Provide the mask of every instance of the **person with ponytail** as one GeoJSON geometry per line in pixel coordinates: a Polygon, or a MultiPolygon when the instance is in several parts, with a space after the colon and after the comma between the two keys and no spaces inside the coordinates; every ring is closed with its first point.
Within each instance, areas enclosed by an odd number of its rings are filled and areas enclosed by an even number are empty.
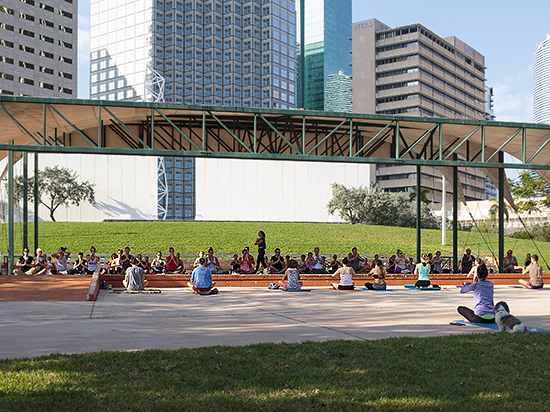
{"type": "Polygon", "coordinates": [[[429,257],[424,252],[421,256],[422,262],[417,264],[414,273],[418,275],[418,279],[415,284],[416,288],[426,287],[430,286],[430,280],[429,275],[431,271],[431,266],[429,263],[429,257]]]}

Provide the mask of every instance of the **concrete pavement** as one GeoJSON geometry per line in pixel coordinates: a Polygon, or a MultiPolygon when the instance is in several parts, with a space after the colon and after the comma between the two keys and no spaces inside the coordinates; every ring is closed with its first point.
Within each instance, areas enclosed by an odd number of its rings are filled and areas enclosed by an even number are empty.
{"type": "MultiPolygon", "coordinates": [[[[197,296],[184,289],[162,289],[162,294],[112,294],[102,289],[96,302],[0,302],[0,358],[34,357],[54,353],[73,353],[118,350],[170,349],[218,345],[242,345],[264,342],[285,342],[322,341],[332,339],[375,339],[400,336],[437,336],[451,334],[487,332],[488,329],[470,326],[453,326],[448,323],[461,317],[455,312],[458,305],[473,307],[473,294],[460,294],[458,288],[453,287],[446,291],[413,291],[394,286],[395,292],[343,292],[313,287],[311,292],[292,293],[261,288],[220,288],[220,294],[211,296],[197,296]]],[[[519,289],[498,285],[495,289],[495,303],[500,300],[507,300],[513,314],[521,318],[527,325],[550,330],[550,292],[519,289]]]]}

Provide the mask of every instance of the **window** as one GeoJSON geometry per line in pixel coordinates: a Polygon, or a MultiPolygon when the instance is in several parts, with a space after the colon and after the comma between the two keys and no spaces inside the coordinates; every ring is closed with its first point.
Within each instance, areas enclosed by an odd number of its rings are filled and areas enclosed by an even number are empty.
{"type": "MultiPolygon", "coordinates": [[[[46,42],[53,44],[54,43],[54,39],[50,37],[43,35],[39,35],[39,39],[46,42]]],[[[61,41],[60,42],[61,44],[61,41]]]]}
{"type": "Polygon", "coordinates": [[[39,55],[43,57],[47,57],[48,58],[53,59],[54,57],[53,53],[46,52],[41,50],[40,52],[39,50],[39,55]]]}
{"type": "Polygon", "coordinates": [[[185,193],[192,193],[192,185],[190,184],[185,184],[185,193]]]}
{"type": "Polygon", "coordinates": [[[55,87],[51,84],[46,83],[42,82],[40,82],[39,85],[40,88],[44,88],[49,90],[53,90],[54,88],[55,87]]]}
{"type": "Polygon", "coordinates": [[[40,8],[50,12],[54,12],[54,8],[51,6],[47,5],[43,3],[40,3],[40,8]]]}
{"type": "Polygon", "coordinates": [[[52,28],[54,27],[54,23],[43,19],[40,19],[40,24],[48,27],[52,27],[52,28]]]}
{"type": "Polygon", "coordinates": [[[0,39],[0,45],[12,48],[14,47],[14,43],[6,40],[0,39]]]}
{"type": "Polygon", "coordinates": [[[72,74],[60,71],[58,73],[59,77],[70,79],[74,78],[73,77],[72,74]]]}
{"type": "Polygon", "coordinates": [[[185,216],[186,218],[190,218],[194,215],[192,215],[192,210],[188,209],[185,209],[185,216]]]}
{"type": "Polygon", "coordinates": [[[72,64],[72,59],[62,56],[59,56],[59,60],[60,62],[64,62],[68,64],[72,64]]]}
{"type": "Polygon", "coordinates": [[[5,73],[0,73],[0,79],[10,80],[13,81],[14,77],[13,75],[5,73]]]}
{"type": "Polygon", "coordinates": [[[73,45],[70,43],[59,40],[59,44],[62,48],[63,47],[71,49],[73,48],[73,45]]]}
{"type": "Polygon", "coordinates": [[[11,58],[3,56],[0,56],[0,62],[3,62],[9,64],[13,64],[14,62],[15,61],[11,58]]]}
{"type": "Polygon", "coordinates": [[[20,77],[19,80],[20,83],[30,85],[34,85],[34,80],[25,78],[24,77],[20,77]]]}
{"type": "Polygon", "coordinates": [[[50,68],[45,68],[47,67],[40,66],[39,69],[39,71],[45,73],[50,74],[54,74],[54,70],[50,68]]]}
{"type": "Polygon", "coordinates": [[[70,19],[74,18],[73,17],[73,14],[62,10],[59,10],[59,15],[66,17],[70,19]]]}
{"type": "Polygon", "coordinates": [[[34,54],[34,48],[28,47],[29,46],[19,45],[19,50],[34,54]]]}
{"type": "MultiPolygon", "coordinates": [[[[73,29],[62,25],[59,25],[59,30],[71,34],[73,33],[73,29]]],[[[53,27],[53,23],[52,26],[50,27],[53,27]]]]}
{"type": "Polygon", "coordinates": [[[18,66],[29,69],[34,70],[34,64],[29,63],[20,61],[18,66]]]}
{"type": "Polygon", "coordinates": [[[2,12],[12,15],[14,15],[14,10],[9,8],[5,6],[0,6],[0,12],[2,12]]]}
{"type": "Polygon", "coordinates": [[[6,24],[7,23],[0,23],[0,28],[5,30],[12,31],[13,33],[14,29],[14,26],[6,24]]]}

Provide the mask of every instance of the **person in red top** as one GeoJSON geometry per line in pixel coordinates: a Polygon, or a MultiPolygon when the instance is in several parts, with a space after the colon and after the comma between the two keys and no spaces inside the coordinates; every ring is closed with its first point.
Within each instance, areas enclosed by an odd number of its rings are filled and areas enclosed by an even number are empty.
{"type": "Polygon", "coordinates": [[[174,248],[170,246],[169,250],[169,254],[167,258],[166,259],[166,273],[170,274],[174,274],[177,273],[178,266],[179,264],[178,260],[179,260],[176,256],[174,252],[174,248]]]}

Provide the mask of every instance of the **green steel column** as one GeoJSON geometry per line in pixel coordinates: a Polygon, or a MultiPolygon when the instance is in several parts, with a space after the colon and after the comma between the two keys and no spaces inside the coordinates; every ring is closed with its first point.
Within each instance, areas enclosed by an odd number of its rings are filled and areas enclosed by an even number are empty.
{"type": "Polygon", "coordinates": [[[39,219],[38,214],[39,204],[38,175],[39,177],[38,160],[38,152],[35,152],[34,161],[34,200],[35,198],[34,205],[34,250],[38,249],[38,225],[39,219]]]}
{"type": "Polygon", "coordinates": [[[23,160],[23,197],[22,195],[23,203],[23,248],[28,248],[28,152],[22,152],[23,160]]]}
{"type": "MultiPolygon", "coordinates": [[[[13,180],[14,170],[13,171],[14,164],[14,154],[12,150],[8,150],[8,208],[7,212],[8,226],[8,274],[13,274],[14,254],[14,210],[13,212],[14,202],[13,194],[14,184],[13,180]]],[[[13,144],[13,141],[10,141],[10,144],[13,144]]]]}
{"type": "MultiPolygon", "coordinates": [[[[499,262],[499,273],[503,273],[504,243],[504,213],[505,207],[504,198],[504,194],[505,172],[503,168],[499,168],[499,188],[498,186],[499,194],[499,254],[498,258],[499,262]]],[[[498,155],[500,164],[504,162],[504,154],[501,150],[498,155]]]]}
{"type": "MultiPolygon", "coordinates": [[[[300,44],[299,67],[299,71],[298,75],[300,76],[299,83],[300,81],[299,93],[300,91],[298,98],[301,103],[301,107],[307,109],[305,102],[305,0],[300,0],[300,44]]],[[[305,152],[305,146],[304,148],[304,154],[305,152]]]]}
{"type": "MultiPolygon", "coordinates": [[[[453,271],[455,274],[458,270],[458,169],[455,165],[453,168],[453,271]]],[[[454,156],[454,160],[458,160],[456,154],[454,156]]]]}
{"type": "Polygon", "coordinates": [[[417,164],[416,169],[417,178],[416,176],[416,186],[417,194],[416,201],[417,205],[416,209],[416,232],[417,262],[420,262],[421,248],[421,166],[417,164]]]}

